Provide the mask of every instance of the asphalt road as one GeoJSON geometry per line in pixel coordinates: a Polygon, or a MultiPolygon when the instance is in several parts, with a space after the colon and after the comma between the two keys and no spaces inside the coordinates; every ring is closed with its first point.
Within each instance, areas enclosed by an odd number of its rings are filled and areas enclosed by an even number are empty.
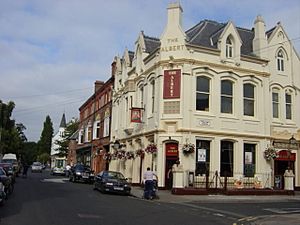
{"type": "Polygon", "coordinates": [[[3,207],[0,207],[0,225],[93,225],[110,224],[135,225],[170,225],[221,224],[300,224],[300,200],[295,200],[268,202],[249,202],[245,201],[223,202],[199,202],[195,201],[172,203],[145,200],[129,196],[124,196],[105,194],[93,190],[93,185],[78,183],[71,183],[64,177],[50,176],[46,170],[41,174],[33,174],[29,172],[28,178],[18,178],[13,195],[11,195],[3,207]],[[291,218],[295,222],[290,222],[291,218]]]}
{"type": "Polygon", "coordinates": [[[232,224],[235,219],[216,216],[210,211],[204,212],[195,208],[183,205],[144,200],[128,196],[124,196],[105,194],[93,190],[93,186],[88,184],[75,183],[71,183],[62,177],[56,177],[50,176],[48,171],[41,174],[31,174],[29,170],[28,178],[18,178],[13,195],[9,199],[4,206],[0,208],[0,224],[3,225],[94,225],[104,224],[137,225],[156,225],[161,224],[166,225],[213,224],[232,224]]]}

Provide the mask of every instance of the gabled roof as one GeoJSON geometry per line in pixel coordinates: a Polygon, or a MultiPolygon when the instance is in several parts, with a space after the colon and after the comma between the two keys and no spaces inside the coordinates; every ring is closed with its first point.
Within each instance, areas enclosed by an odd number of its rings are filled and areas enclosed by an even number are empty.
{"type": "MultiPolygon", "coordinates": [[[[200,22],[196,25],[190,29],[186,31],[186,33],[189,39],[188,38],[188,43],[195,45],[197,45],[212,48],[217,48],[217,43],[221,35],[225,28],[228,23],[219,23],[215,21],[207,20],[205,20],[200,22]]],[[[254,31],[252,30],[237,27],[236,29],[240,36],[242,41],[241,52],[242,55],[252,55],[252,54],[253,49],[252,42],[254,38],[254,31]]]]}

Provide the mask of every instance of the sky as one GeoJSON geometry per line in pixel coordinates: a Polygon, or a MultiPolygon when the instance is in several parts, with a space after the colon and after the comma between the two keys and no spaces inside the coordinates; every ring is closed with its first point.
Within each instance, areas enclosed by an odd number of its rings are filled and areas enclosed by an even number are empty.
{"type": "MultiPolygon", "coordinates": [[[[111,74],[111,63],[116,55],[122,56],[125,49],[134,50],[134,44],[141,30],[148,36],[159,38],[163,31],[167,21],[167,6],[173,0],[83,0],[0,0],[0,99],[4,102],[13,101],[16,105],[12,117],[19,123],[23,123],[26,128],[25,135],[29,141],[38,141],[47,115],[51,118],[56,133],[63,113],[65,113],[67,121],[79,117],[79,108],[93,93],[95,80],[107,81],[111,74]]],[[[253,0],[249,1],[225,0],[181,0],[180,3],[183,9],[183,29],[187,30],[202,20],[207,19],[222,22],[232,21],[236,26],[251,29],[257,15],[262,15],[265,21],[267,30],[272,28],[280,21],[297,51],[300,55],[300,0],[253,0]]]]}

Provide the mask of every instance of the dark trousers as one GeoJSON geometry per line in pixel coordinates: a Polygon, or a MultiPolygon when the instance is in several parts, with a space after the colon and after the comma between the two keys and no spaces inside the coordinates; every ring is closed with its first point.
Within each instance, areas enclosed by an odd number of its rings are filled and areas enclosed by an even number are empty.
{"type": "Polygon", "coordinates": [[[152,197],[153,187],[153,181],[151,180],[146,180],[145,185],[144,196],[146,199],[150,199],[152,197]]]}

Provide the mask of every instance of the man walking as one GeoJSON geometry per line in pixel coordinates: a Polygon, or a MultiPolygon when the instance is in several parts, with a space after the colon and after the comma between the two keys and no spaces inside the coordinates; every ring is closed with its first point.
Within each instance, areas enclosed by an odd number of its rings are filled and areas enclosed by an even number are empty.
{"type": "Polygon", "coordinates": [[[158,180],[158,178],[156,174],[152,171],[151,172],[150,167],[148,167],[146,172],[144,174],[144,180],[145,186],[144,197],[147,199],[152,199],[153,195],[153,188],[154,184],[153,177],[156,177],[156,180],[158,180]]]}

